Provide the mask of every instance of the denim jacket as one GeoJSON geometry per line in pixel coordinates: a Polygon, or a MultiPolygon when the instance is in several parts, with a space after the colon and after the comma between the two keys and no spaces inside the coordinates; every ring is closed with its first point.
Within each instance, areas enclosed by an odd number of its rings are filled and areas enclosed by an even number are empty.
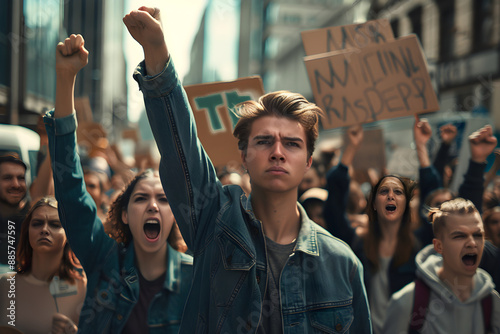
{"type": "MultiPolygon", "coordinates": [[[[120,333],[139,298],[139,279],[135,261],[133,241],[126,247],[107,236],[104,231],[102,222],[97,216],[95,203],[86,190],[79,156],[76,149],[76,121],[75,114],[64,118],[53,118],[51,111],[44,118],[49,140],[49,145],[54,178],[55,191],[60,219],[72,249],[80,261],[88,277],[87,293],[79,321],[79,333],[120,333]]],[[[178,252],[168,246],[167,271],[163,290],[154,297],[150,305],[148,315],[149,333],[178,333],[184,307],[190,287],[192,275],[192,257],[178,252]]]]}
{"type": "MultiPolygon", "coordinates": [[[[184,90],[176,73],[171,59],[162,72],[154,77],[146,76],[144,62],[139,65],[134,75],[143,93],[149,122],[161,155],[160,172],[162,183],[181,231],[195,258],[193,285],[187,302],[180,333],[255,333],[261,320],[261,314],[266,310],[263,300],[267,286],[267,256],[262,224],[254,215],[250,200],[239,186],[222,186],[216,175],[215,169],[197,137],[196,125],[184,90]]],[[[371,333],[370,316],[363,279],[362,265],[347,245],[311,221],[298,203],[301,216],[301,226],[295,247],[282,271],[279,287],[284,333],[371,333]]]]}

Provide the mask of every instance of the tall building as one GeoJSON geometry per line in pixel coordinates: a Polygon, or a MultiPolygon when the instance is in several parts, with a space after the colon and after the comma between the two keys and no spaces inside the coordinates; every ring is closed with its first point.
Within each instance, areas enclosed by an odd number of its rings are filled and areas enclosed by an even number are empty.
{"type": "Polygon", "coordinates": [[[126,99],[125,66],[123,50],[123,32],[121,20],[124,12],[124,1],[112,0],[72,0],[68,1],[58,0],[26,0],[20,1],[0,0],[0,45],[0,58],[2,65],[0,72],[0,123],[18,124],[33,128],[39,116],[44,110],[53,108],[55,96],[55,48],[57,43],[72,33],[79,33],[84,36],[87,48],[90,52],[89,64],[78,75],[75,90],[75,97],[88,97],[94,120],[101,123],[109,130],[113,125],[126,122],[126,99]]]}
{"type": "Polygon", "coordinates": [[[194,40],[191,55],[191,61],[190,70],[184,79],[184,84],[195,84],[206,82],[233,80],[239,77],[238,71],[239,43],[241,32],[240,19],[244,19],[244,13],[241,13],[240,0],[208,0],[199,28],[194,40]]]}
{"type": "Polygon", "coordinates": [[[475,114],[487,114],[494,119],[496,129],[500,128],[500,0],[421,0],[413,1],[379,0],[373,2],[370,11],[370,18],[388,18],[396,36],[401,36],[414,33],[420,38],[426,56],[434,78],[434,85],[439,97],[441,112],[471,112],[475,114]]]}
{"type": "Polygon", "coordinates": [[[78,74],[75,90],[75,97],[88,97],[92,111],[94,121],[101,123],[105,128],[111,130],[115,126],[120,127],[127,121],[126,102],[126,87],[125,60],[123,46],[123,27],[122,18],[124,14],[124,2],[117,0],[72,0],[64,2],[64,26],[68,33],[79,33],[84,36],[87,48],[90,52],[88,65],[78,74]]]}
{"type": "Polygon", "coordinates": [[[193,45],[190,71],[184,79],[184,84],[191,84],[221,80],[233,80],[240,77],[259,75],[263,78],[265,91],[285,89],[301,93],[312,100],[312,94],[303,60],[305,53],[303,49],[300,31],[350,23],[365,20],[368,7],[367,0],[251,0],[246,1],[234,0],[210,0],[193,45]]]}
{"type": "MultiPolygon", "coordinates": [[[[497,133],[500,128],[500,0],[418,0],[412,1],[390,0],[377,0],[372,3],[368,18],[387,18],[390,22],[396,37],[407,35],[413,33],[419,37],[428,63],[433,85],[439,100],[440,110],[428,117],[437,126],[451,122],[458,125],[461,135],[456,148],[459,159],[450,189],[457,190],[465,173],[470,152],[468,148],[467,135],[484,125],[492,122],[497,133]]],[[[431,153],[436,151],[437,147],[433,147],[431,139],[431,153]]],[[[393,138],[393,143],[402,143],[393,138]]]]}
{"type": "Polygon", "coordinates": [[[267,91],[271,91],[283,89],[301,93],[307,98],[314,101],[303,59],[305,55],[300,34],[301,31],[348,24],[366,21],[367,1],[337,0],[295,0],[291,1],[279,0],[265,1],[265,7],[263,41],[263,65],[262,74],[267,91]]]}
{"type": "Polygon", "coordinates": [[[0,28],[1,39],[0,58],[2,62],[0,73],[0,122],[4,123],[31,126],[36,124],[38,116],[45,108],[52,108],[55,94],[55,59],[54,54],[62,24],[62,19],[61,5],[59,1],[27,0],[22,1],[0,0],[1,11],[0,28]]]}

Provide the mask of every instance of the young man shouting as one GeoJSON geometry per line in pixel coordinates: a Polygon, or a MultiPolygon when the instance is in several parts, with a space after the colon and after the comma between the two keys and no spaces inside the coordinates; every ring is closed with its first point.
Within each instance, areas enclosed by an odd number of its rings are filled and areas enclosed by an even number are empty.
{"type": "Polygon", "coordinates": [[[432,209],[429,215],[432,222],[435,238],[432,244],[420,251],[416,258],[418,279],[394,294],[389,306],[383,333],[444,333],[464,334],[469,333],[500,333],[500,298],[488,273],[478,268],[484,247],[484,228],[480,215],[471,201],[459,198],[442,203],[440,208],[432,209]]]}

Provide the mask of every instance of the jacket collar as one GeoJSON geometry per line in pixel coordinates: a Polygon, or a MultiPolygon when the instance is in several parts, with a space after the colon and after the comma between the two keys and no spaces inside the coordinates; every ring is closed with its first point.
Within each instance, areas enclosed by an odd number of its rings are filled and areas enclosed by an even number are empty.
{"type": "Polygon", "coordinates": [[[301,251],[307,254],[315,256],[319,256],[319,250],[317,236],[317,229],[315,224],[310,220],[301,204],[297,202],[297,204],[301,217],[301,226],[297,240],[295,251],[301,251]]]}
{"type": "Polygon", "coordinates": [[[181,265],[182,261],[181,254],[171,247],[170,244],[167,244],[168,249],[167,258],[167,270],[164,284],[164,288],[165,288],[173,292],[179,293],[181,285],[180,283],[182,278],[181,275],[182,271],[181,270],[181,265]]]}
{"type": "MultiPolygon", "coordinates": [[[[167,266],[164,284],[164,288],[170,291],[178,293],[180,292],[181,282],[181,272],[182,257],[180,253],[174,249],[167,242],[167,266]]],[[[135,254],[133,241],[129,243],[129,244],[126,250],[123,266],[123,277],[133,292],[136,290],[133,285],[138,279],[138,269],[135,265],[135,254]]],[[[137,294],[138,292],[138,284],[137,286],[137,294]]]]}
{"type": "MultiPolygon", "coordinates": [[[[297,202],[297,205],[300,213],[301,219],[301,226],[294,251],[300,251],[313,256],[319,256],[319,251],[317,237],[317,229],[315,224],[310,220],[301,204],[297,202]]],[[[240,198],[241,204],[244,210],[248,213],[251,218],[252,223],[258,221],[255,216],[252,208],[251,201],[251,195],[247,197],[243,194],[240,198]]]]}

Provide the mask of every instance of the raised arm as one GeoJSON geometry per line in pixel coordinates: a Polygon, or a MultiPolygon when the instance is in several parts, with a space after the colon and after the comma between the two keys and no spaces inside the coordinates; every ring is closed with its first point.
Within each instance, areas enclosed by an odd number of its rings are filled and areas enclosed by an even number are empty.
{"type": "Polygon", "coordinates": [[[480,212],[482,211],[482,198],[484,190],[484,170],[486,166],[486,159],[494,150],[497,144],[497,140],[490,125],[487,125],[476,131],[469,136],[470,154],[471,154],[468,169],[464,177],[463,183],[459,186],[459,196],[471,200],[480,212]]]}
{"type": "Polygon", "coordinates": [[[486,188],[493,180],[497,174],[497,173],[500,169],[500,149],[498,148],[497,147],[494,151],[495,157],[494,163],[485,175],[484,187],[486,188]]]}
{"type": "Polygon", "coordinates": [[[493,128],[489,125],[487,125],[477,131],[476,131],[469,136],[469,141],[471,153],[471,160],[477,163],[485,163],[488,156],[492,153],[495,148],[497,144],[497,140],[493,133],[493,128]]]}
{"type": "Polygon", "coordinates": [[[47,151],[47,155],[43,160],[38,171],[37,176],[30,186],[30,192],[31,200],[34,204],[38,200],[45,196],[54,196],[54,192],[53,175],[51,166],[50,162],[50,158],[47,151]]]}
{"type": "Polygon", "coordinates": [[[88,53],[84,47],[84,41],[82,35],[72,35],[63,42],[58,44],[56,50],[56,97],[55,110],[48,113],[44,118],[49,141],[49,150],[54,178],[55,196],[59,203],[58,207],[60,218],[71,246],[87,273],[93,270],[93,266],[97,266],[102,263],[104,256],[108,253],[107,249],[116,243],[104,233],[102,223],[97,216],[95,203],[87,192],[83,178],[83,172],[77,151],[76,138],[76,118],[74,112],[74,86],[77,73],[88,63],[88,53]]]}
{"type": "Polygon", "coordinates": [[[346,146],[342,155],[341,159],[341,163],[348,167],[350,167],[357,151],[358,151],[359,147],[363,140],[364,134],[363,129],[361,125],[356,125],[351,127],[347,130],[345,138],[346,142],[346,146]]]}
{"type": "Polygon", "coordinates": [[[427,119],[421,119],[415,114],[415,121],[413,131],[416,148],[416,151],[420,166],[420,168],[425,168],[430,166],[430,160],[427,147],[427,144],[432,135],[432,130],[430,125],[427,119]]]}
{"type": "Polygon", "coordinates": [[[142,46],[144,52],[146,69],[146,74],[149,76],[154,76],[158,74],[164,69],[169,57],[169,53],[164,38],[160,15],[160,9],[148,7],[143,6],[136,10],[132,11],[122,19],[132,37],[142,46]]]}
{"type": "Polygon", "coordinates": [[[84,46],[84,40],[82,36],[73,34],[64,41],[59,43],[56,48],[56,97],[54,115],[55,118],[59,118],[68,116],[72,114],[74,110],[74,87],[77,73],[88,63],[88,52],[84,46]]]}
{"type": "Polygon", "coordinates": [[[195,252],[200,248],[204,248],[204,243],[211,241],[209,229],[213,228],[220,203],[222,187],[216,176],[215,169],[198,139],[195,121],[185,92],[179,80],[165,42],[158,9],[143,7],[131,12],[124,17],[123,21],[130,33],[143,48],[145,59],[136,69],[134,76],[143,94],[148,119],[161,156],[160,173],[162,184],[181,232],[189,248],[195,252]]]}
{"type": "MultiPolygon", "coordinates": [[[[88,52],[84,47],[84,41],[82,35],[72,35],[64,41],[58,44],[56,48],[56,110],[53,117],[64,117],[70,115],[74,109],[74,99],[73,99],[76,74],[88,63],[88,52]]],[[[47,195],[52,195],[54,186],[52,181],[53,177],[49,156],[47,156],[42,163],[37,177],[30,188],[31,200],[35,200],[47,195]]]]}
{"type": "Polygon", "coordinates": [[[458,133],[456,126],[452,124],[446,124],[442,126],[439,129],[441,141],[441,144],[437,153],[434,160],[433,164],[435,168],[441,179],[443,179],[445,167],[449,160],[449,152],[451,145],[455,139],[458,133]]]}
{"type": "Polygon", "coordinates": [[[325,203],[323,212],[325,221],[328,229],[330,233],[349,244],[353,242],[356,232],[352,227],[346,213],[347,202],[348,200],[350,179],[348,169],[351,164],[358,149],[363,139],[363,129],[361,125],[357,125],[349,128],[346,133],[345,137],[346,145],[340,163],[327,172],[327,183],[328,197],[325,203]]]}
{"type": "Polygon", "coordinates": [[[419,162],[419,176],[420,198],[420,207],[422,208],[426,197],[434,190],[442,187],[442,180],[437,171],[430,162],[427,145],[432,135],[432,129],[427,119],[421,119],[415,114],[415,124],[414,122],[413,132],[417,155],[419,162]]]}

